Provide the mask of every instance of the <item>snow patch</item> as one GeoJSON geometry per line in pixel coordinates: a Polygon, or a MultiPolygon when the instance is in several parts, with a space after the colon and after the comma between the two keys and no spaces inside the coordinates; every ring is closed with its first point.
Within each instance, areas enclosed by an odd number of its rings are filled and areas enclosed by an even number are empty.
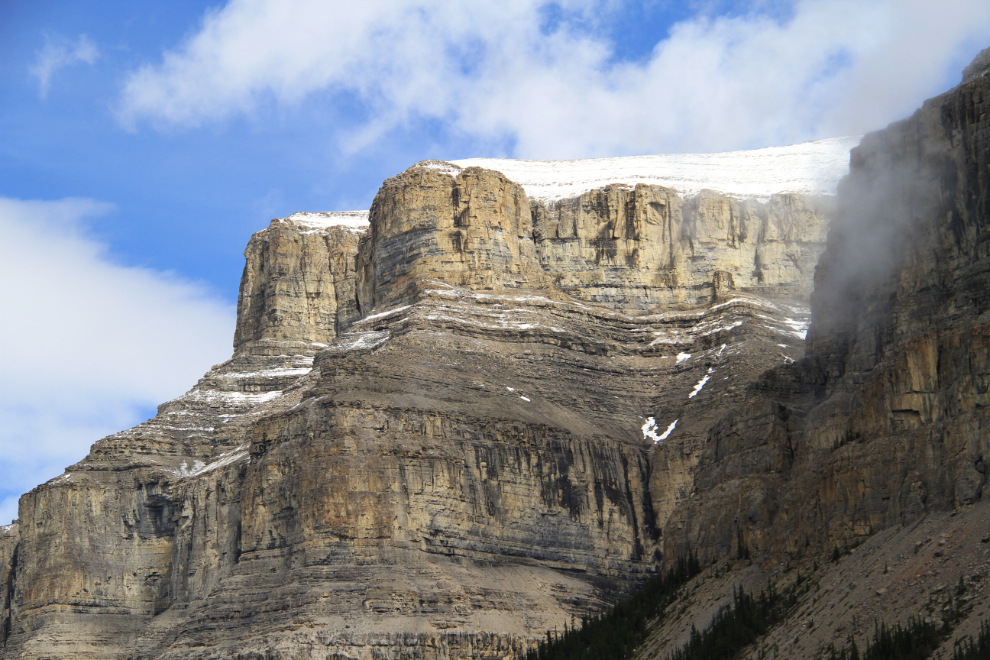
{"type": "Polygon", "coordinates": [[[688,399],[693,398],[701,391],[704,386],[710,379],[713,369],[709,368],[705,376],[695,385],[694,390],[690,393],[688,399]]]}
{"type": "Polygon", "coordinates": [[[230,392],[215,390],[196,390],[186,395],[190,401],[202,401],[208,403],[225,403],[239,405],[259,404],[273,399],[278,397],[282,394],[281,390],[259,393],[230,392]]]}
{"type": "Polygon", "coordinates": [[[701,337],[705,337],[716,333],[725,332],[733,329],[742,325],[743,325],[743,321],[740,320],[732,323],[726,326],[717,325],[712,329],[705,332],[699,335],[701,337]]]}
{"type": "Polygon", "coordinates": [[[241,446],[231,451],[223,454],[214,461],[208,464],[200,460],[195,460],[190,470],[184,460],[177,473],[183,478],[194,477],[232,464],[247,457],[249,453],[245,446],[241,446]]]}
{"type": "Polygon", "coordinates": [[[676,356],[676,360],[677,364],[679,364],[691,358],[693,356],[690,354],[681,352],[676,356]]]}
{"type": "Polygon", "coordinates": [[[801,339],[806,339],[807,331],[811,323],[804,321],[800,321],[790,318],[786,318],[784,322],[792,328],[792,334],[801,339]]]}
{"type": "Polygon", "coordinates": [[[374,349],[385,343],[390,338],[390,334],[387,330],[378,332],[371,331],[346,335],[333,344],[327,351],[341,353],[353,350],[366,349],[374,349]]]}
{"type": "Polygon", "coordinates": [[[297,225],[314,230],[322,230],[332,227],[344,227],[354,231],[362,232],[368,229],[370,222],[369,218],[370,212],[366,210],[358,210],[354,211],[330,212],[300,212],[294,213],[286,218],[276,219],[282,222],[291,222],[297,225]]]}
{"type": "Polygon", "coordinates": [[[205,467],[205,463],[200,460],[194,460],[193,467],[190,471],[187,466],[187,462],[183,461],[179,469],[179,474],[184,477],[189,477],[198,473],[205,467]]]}
{"type": "Polygon", "coordinates": [[[431,159],[420,161],[412,166],[414,167],[428,169],[436,171],[456,177],[462,171],[462,167],[453,163],[445,161],[431,159]]]}
{"type": "Polygon", "coordinates": [[[532,401],[528,398],[524,396],[520,396],[520,400],[521,399],[527,402],[531,402],[532,401]]]}
{"type": "Polygon", "coordinates": [[[363,322],[374,320],[388,316],[392,314],[398,313],[406,310],[412,307],[412,305],[406,305],[382,312],[376,314],[370,315],[360,320],[363,322]]]}
{"type": "Polygon", "coordinates": [[[65,471],[63,474],[49,481],[48,484],[54,484],[63,483],[71,481],[72,477],[71,473],[65,471]]]}
{"type": "Polygon", "coordinates": [[[262,370],[250,372],[234,372],[221,374],[217,377],[227,379],[241,379],[259,377],[267,377],[300,376],[306,375],[312,371],[312,367],[300,367],[298,368],[278,368],[262,370]]]}
{"type": "Polygon", "coordinates": [[[708,309],[715,310],[728,306],[747,304],[775,309],[779,309],[779,307],[771,302],[754,297],[746,296],[737,296],[727,301],[714,305],[708,309]]]}
{"type": "Polygon", "coordinates": [[[676,427],[678,420],[676,420],[669,425],[665,432],[659,435],[656,433],[657,429],[656,421],[654,417],[648,417],[645,424],[641,427],[644,435],[644,439],[652,439],[655,444],[667,439],[676,427]]]}

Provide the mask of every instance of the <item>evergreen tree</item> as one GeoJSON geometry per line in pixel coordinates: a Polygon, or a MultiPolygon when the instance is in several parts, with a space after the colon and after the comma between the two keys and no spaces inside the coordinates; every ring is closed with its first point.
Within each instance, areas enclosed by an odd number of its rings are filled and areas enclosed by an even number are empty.
{"type": "Polygon", "coordinates": [[[601,613],[582,618],[581,628],[565,628],[562,635],[547,630],[547,639],[525,653],[524,660],[625,660],[646,638],[649,621],[663,615],[663,610],[675,599],[678,589],[702,570],[697,555],[689,555],[678,560],[667,572],[654,577],[628,599],[617,604],[601,613]]]}

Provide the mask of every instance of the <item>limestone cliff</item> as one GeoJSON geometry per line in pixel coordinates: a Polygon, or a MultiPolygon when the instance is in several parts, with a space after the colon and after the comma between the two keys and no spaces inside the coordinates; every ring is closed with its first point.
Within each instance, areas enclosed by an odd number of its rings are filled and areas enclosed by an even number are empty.
{"type": "MultiPolygon", "coordinates": [[[[274,221],[247,245],[232,359],[214,367],[185,395],[162,405],[154,420],[97,442],[86,459],[21,498],[18,525],[0,532],[0,657],[34,658],[503,658],[625,593],[670,556],[667,521],[692,502],[695,465],[707,457],[702,441],[725,407],[743,403],[760,372],[801,358],[812,276],[834,208],[830,199],[788,194],[745,200],[707,191],[686,199],[669,186],[614,184],[555,202],[530,200],[525,189],[497,171],[425,162],[383,183],[362,231],[352,214],[298,214],[274,221]]],[[[775,466],[791,459],[777,451],[775,466]]]]}
{"type": "MultiPolygon", "coordinates": [[[[905,623],[909,617],[948,618],[954,628],[934,657],[950,657],[957,642],[978,632],[990,605],[990,551],[990,504],[985,501],[990,350],[990,90],[988,48],[965,70],[961,86],[926,102],[912,117],[865,137],[851,155],[849,177],[839,186],[836,214],[815,274],[811,324],[804,359],[772,370],[747,388],[742,405],[727,410],[698,443],[703,454],[685,488],[689,494],[666,520],[662,536],[668,556],[695,547],[714,567],[705,573],[673,615],[656,627],[637,657],[654,658],[685,642],[693,625],[704,628],[740,584],[757,590],[773,579],[780,588],[804,581],[812,586],[768,635],[746,650],[743,657],[823,657],[830,645],[843,646],[853,637],[861,647],[879,623],[905,623]]],[[[653,488],[654,503],[665,500],[665,493],[653,488]]],[[[677,454],[669,442],[660,452],[677,454]]]]}
{"type": "MultiPolygon", "coordinates": [[[[268,229],[253,235],[245,251],[246,262],[239,294],[238,317],[234,340],[235,351],[250,344],[288,342],[310,343],[325,346],[337,336],[339,329],[358,317],[355,290],[355,257],[357,253],[358,235],[353,228],[338,226],[322,231],[312,229],[313,218],[307,218],[308,222],[292,216],[274,221],[268,229]]],[[[317,225],[337,221],[340,214],[319,214],[317,225]]]]}
{"type": "Polygon", "coordinates": [[[876,531],[932,511],[979,501],[986,481],[986,391],[990,273],[990,192],[987,111],[990,100],[990,80],[975,76],[955,90],[929,101],[911,118],[869,136],[852,152],[850,174],[839,188],[837,215],[816,272],[806,358],[796,364],[776,371],[750,389],[746,406],[724,417],[707,436],[705,454],[692,485],[700,498],[676,515],[681,548],[691,543],[713,558],[734,552],[740,538],[759,551],[796,551],[799,546],[822,548],[850,544],[876,531]]]}
{"type": "Polygon", "coordinates": [[[359,258],[358,302],[366,310],[414,299],[418,288],[437,282],[500,293],[507,289],[537,289],[558,292],[617,310],[636,311],[699,305],[711,301],[717,272],[728,286],[775,299],[806,300],[833,209],[830,198],[781,193],[764,202],[753,199],[738,200],[707,190],[685,202],[674,190],[660,186],[615,184],[556,202],[528,202],[524,189],[496,172],[431,163],[411,169],[384,183],[371,212],[372,231],[362,242],[359,258]]]}
{"type": "MultiPolygon", "coordinates": [[[[852,151],[849,176],[839,186],[836,214],[815,274],[811,324],[804,358],[771,371],[747,388],[741,405],[726,410],[698,442],[701,458],[684,488],[687,495],[666,519],[662,535],[666,556],[697,548],[704,561],[748,568],[722,576],[679,618],[659,628],[642,654],[645,658],[684,639],[690,622],[706,626],[717,603],[739,583],[758,589],[769,577],[813,580],[815,592],[800,600],[788,620],[747,657],[774,652],[783,657],[817,657],[830,642],[841,646],[851,634],[862,643],[875,624],[959,610],[966,616],[954,635],[976,632],[990,597],[981,580],[990,573],[985,547],[990,511],[982,497],[987,482],[990,324],[990,78],[981,74],[988,64],[985,50],[966,71],[962,85],[925,103],[912,117],[869,135],[852,151]],[[861,546],[850,560],[828,569],[805,557],[861,546]],[[956,584],[954,605],[945,584],[956,584]],[[735,561],[749,555],[762,563],[735,561]]],[[[675,443],[661,446],[653,465],[678,459],[675,443]]],[[[654,506],[670,497],[664,489],[653,487],[654,506]]],[[[952,655],[951,637],[942,656],[952,655]]]]}

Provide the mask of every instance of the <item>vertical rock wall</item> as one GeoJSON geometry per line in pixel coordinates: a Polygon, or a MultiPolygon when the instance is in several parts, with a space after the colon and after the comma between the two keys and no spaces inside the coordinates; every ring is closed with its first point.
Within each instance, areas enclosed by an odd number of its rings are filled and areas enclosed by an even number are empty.
{"type": "Polygon", "coordinates": [[[11,626],[11,600],[13,596],[14,578],[17,566],[17,558],[19,535],[17,524],[0,527],[0,649],[4,646],[9,635],[11,626]]]}
{"type": "Polygon", "coordinates": [[[239,291],[237,323],[234,340],[235,352],[250,342],[294,342],[328,344],[336,337],[340,329],[358,316],[356,304],[354,258],[357,252],[358,236],[344,227],[328,231],[316,231],[295,225],[291,220],[275,220],[269,228],[253,235],[245,251],[246,262],[239,291]]]}
{"type": "Polygon", "coordinates": [[[755,200],[738,201],[708,190],[685,203],[677,193],[665,187],[612,185],[549,205],[528,201],[522,188],[495,172],[472,168],[456,173],[415,166],[384,184],[371,209],[372,232],[363,240],[358,261],[358,299],[362,311],[413,301],[419,290],[436,282],[497,292],[513,289],[551,289],[617,309],[646,310],[659,306],[704,304],[713,297],[715,271],[727,273],[736,287],[783,299],[801,300],[810,289],[815,266],[833,210],[830,200],[791,194],[778,195],[763,203],[755,200]]]}
{"type": "Polygon", "coordinates": [[[852,153],[850,176],[840,184],[837,215],[816,272],[807,357],[796,365],[777,369],[749,390],[747,405],[729,413],[710,433],[692,485],[695,498],[673,514],[664,533],[670,548],[700,547],[709,558],[739,553],[743,544],[752,552],[822,550],[855,543],[880,529],[913,520],[929,511],[965,506],[979,500],[985,490],[990,362],[990,78],[971,76],[962,86],[927,102],[913,117],[866,137],[852,153]]]}
{"type": "Polygon", "coordinates": [[[431,169],[414,167],[400,175],[384,182],[373,204],[370,218],[372,229],[362,243],[358,261],[358,300],[362,314],[366,315],[375,307],[386,307],[414,299],[419,291],[437,283],[496,291],[506,288],[541,288],[547,281],[535,257],[529,203],[523,189],[500,174],[470,167],[456,177],[431,169]]]}
{"type": "Polygon", "coordinates": [[[634,188],[614,185],[554,204],[552,210],[540,203],[533,204],[534,234],[543,268],[552,276],[556,285],[571,294],[592,301],[630,309],[676,304],[701,304],[712,296],[714,272],[727,273],[738,288],[778,297],[800,299],[810,288],[817,256],[822,251],[832,210],[830,201],[796,195],[778,195],[764,203],[754,200],[736,200],[707,190],[685,202],[670,189],[640,184],[634,188]]]}

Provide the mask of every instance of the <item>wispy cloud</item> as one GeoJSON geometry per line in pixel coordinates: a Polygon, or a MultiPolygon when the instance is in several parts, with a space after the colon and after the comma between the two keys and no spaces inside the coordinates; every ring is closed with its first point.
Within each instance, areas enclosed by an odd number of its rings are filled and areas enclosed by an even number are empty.
{"type": "MultiPolygon", "coordinates": [[[[440,119],[450,131],[485,140],[507,140],[521,157],[568,157],[678,151],[711,151],[785,143],[875,129],[907,113],[943,86],[947,71],[990,40],[990,5],[983,0],[960,0],[936,7],[925,0],[799,0],[780,11],[718,16],[703,12],[674,26],[644,61],[624,62],[613,57],[614,47],[603,27],[612,11],[636,11],[619,0],[481,0],[453,5],[441,0],[403,0],[332,7],[319,0],[235,0],[205,16],[201,29],[154,64],[134,72],[126,81],[119,106],[120,121],[132,128],[144,120],[157,125],[194,126],[275,105],[293,106],[311,98],[344,94],[361,99],[366,113],[360,128],[338,136],[345,148],[358,149],[416,118],[440,119]],[[562,17],[547,28],[546,16],[562,17]]],[[[755,3],[754,7],[780,8],[778,3],[755,3]]]]}
{"type": "Polygon", "coordinates": [[[102,437],[145,420],[157,404],[186,392],[208,368],[230,356],[235,311],[209,294],[203,287],[167,273],[115,264],[103,245],[86,234],[85,221],[112,211],[112,206],[91,200],[29,201],[0,198],[0,262],[18,277],[0,290],[0,358],[4,376],[0,381],[0,513],[10,519],[17,495],[61,473],[63,468],[83,458],[91,444],[102,437]]]}
{"type": "Polygon", "coordinates": [[[38,79],[39,93],[42,99],[46,98],[48,93],[52,76],[60,69],[79,63],[93,64],[99,56],[99,52],[96,46],[85,34],[81,34],[74,42],[63,37],[46,35],[44,45],[39,51],[35,62],[29,69],[29,73],[38,79]]]}

